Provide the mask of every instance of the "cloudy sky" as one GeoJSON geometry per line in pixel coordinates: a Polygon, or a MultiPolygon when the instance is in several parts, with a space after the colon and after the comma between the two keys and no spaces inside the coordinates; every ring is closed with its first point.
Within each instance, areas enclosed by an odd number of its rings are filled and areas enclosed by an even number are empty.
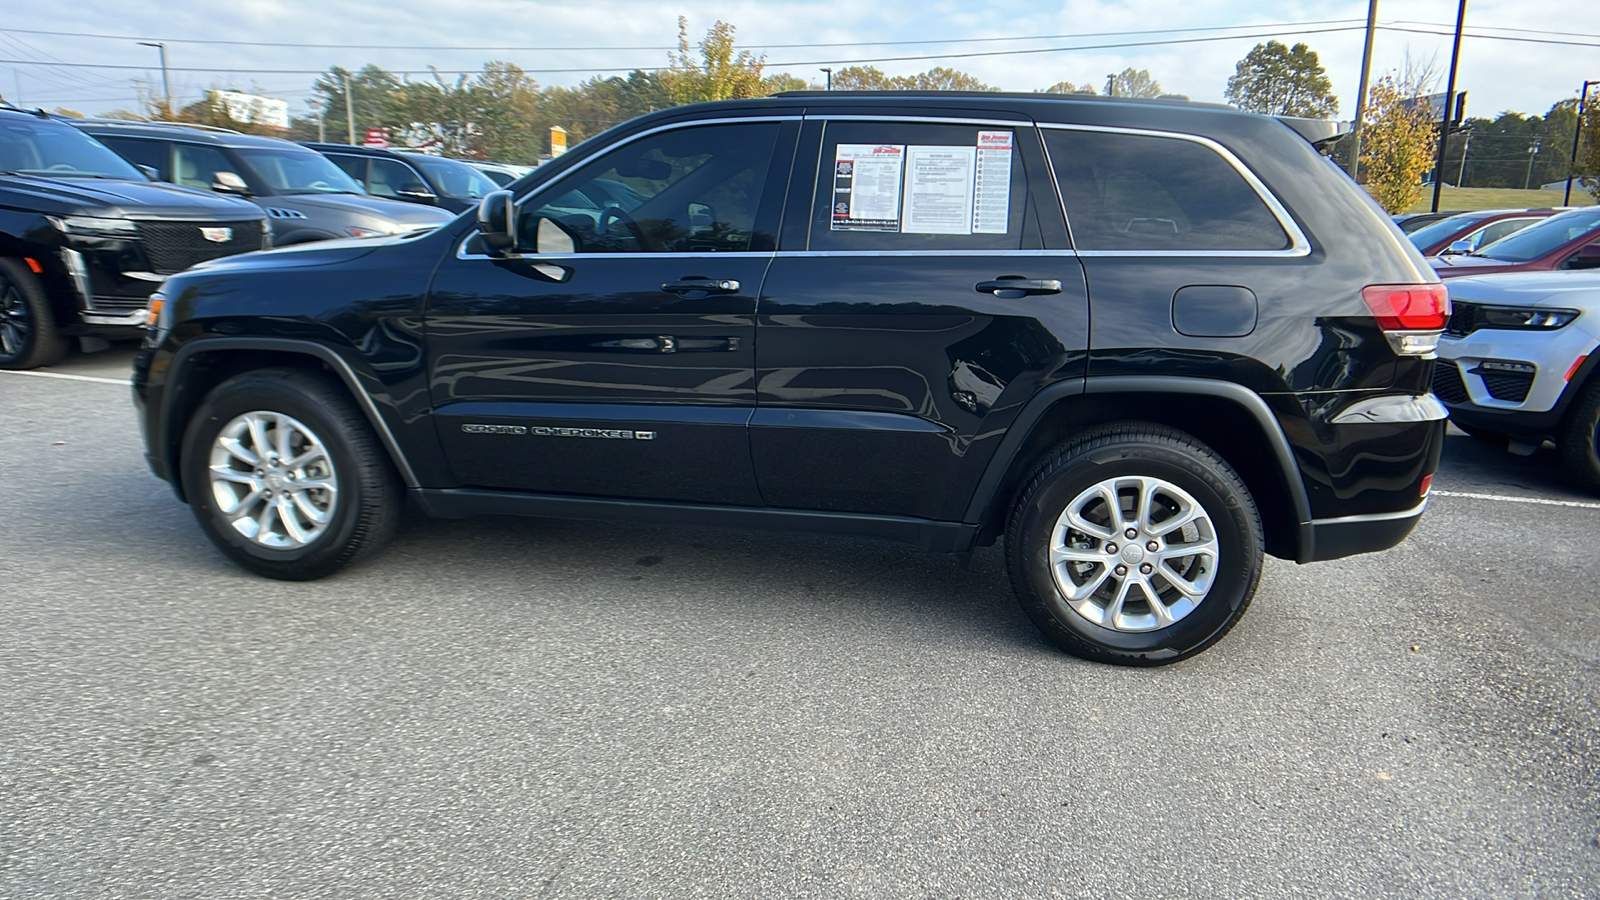
{"type": "MultiPolygon", "coordinates": [[[[1103,86],[1108,74],[1130,66],[1149,70],[1167,91],[1218,102],[1237,61],[1261,40],[1304,41],[1319,53],[1346,117],[1354,111],[1367,4],[1361,1],[1249,3],[1238,0],[997,0],[829,3],[788,0],[704,0],[676,5],[638,0],[251,0],[227,4],[181,0],[139,5],[120,0],[15,1],[0,20],[0,95],[31,106],[63,106],[92,113],[135,105],[139,89],[160,86],[158,51],[137,41],[166,41],[173,92],[184,103],[210,87],[236,88],[288,99],[295,114],[303,112],[314,74],[336,64],[353,69],[371,62],[393,71],[477,70],[485,60],[506,59],[528,70],[542,84],[570,85],[593,75],[664,66],[676,39],[676,16],[688,14],[690,36],[697,40],[718,18],[736,26],[738,45],[766,56],[768,67],[822,83],[820,68],[870,63],[891,74],[910,74],[936,65],[960,69],[1007,90],[1033,90],[1064,80],[1103,86]]],[[[1584,79],[1600,79],[1600,24],[1593,0],[1474,0],[1468,12],[1458,88],[1469,92],[1469,115],[1491,116],[1505,110],[1542,114],[1557,99],[1575,96],[1584,79]]],[[[1432,65],[1442,91],[1457,3],[1448,0],[1382,0],[1373,72],[1432,65]]]]}

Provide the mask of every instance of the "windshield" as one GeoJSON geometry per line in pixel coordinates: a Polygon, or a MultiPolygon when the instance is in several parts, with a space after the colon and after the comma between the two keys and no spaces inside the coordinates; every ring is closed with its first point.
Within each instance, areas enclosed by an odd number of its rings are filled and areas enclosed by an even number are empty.
{"type": "Polygon", "coordinates": [[[46,175],[50,177],[92,177],[134,181],[149,181],[146,175],[100,142],[71,126],[59,122],[42,120],[28,121],[8,115],[0,125],[0,172],[46,175]]]}
{"type": "Polygon", "coordinates": [[[346,173],[323,155],[307,150],[253,148],[237,150],[260,179],[272,188],[275,193],[286,194],[336,193],[365,194],[364,190],[346,173]]]}
{"type": "Polygon", "coordinates": [[[1461,230],[1486,218],[1484,214],[1469,213],[1449,217],[1429,224],[1409,234],[1410,241],[1420,249],[1424,249],[1445,239],[1461,230]]]}
{"type": "Polygon", "coordinates": [[[471,166],[452,160],[434,157],[408,156],[410,161],[421,167],[442,195],[453,198],[476,200],[500,188],[494,182],[471,166]]]}
{"type": "Polygon", "coordinates": [[[1600,226],[1600,207],[1573,211],[1555,215],[1481,248],[1472,255],[1510,262],[1526,262],[1544,256],[1600,226]]]}

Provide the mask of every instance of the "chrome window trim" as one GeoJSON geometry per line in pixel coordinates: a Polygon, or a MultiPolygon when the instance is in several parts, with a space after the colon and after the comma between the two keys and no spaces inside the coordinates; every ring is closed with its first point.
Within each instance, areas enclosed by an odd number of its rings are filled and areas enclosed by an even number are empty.
{"type": "MultiPolygon", "coordinates": [[[[1286,208],[1255,174],[1224,146],[1212,139],[1188,133],[1117,127],[1040,122],[1041,129],[1123,134],[1189,141],[1206,147],[1217,154],[1241,176],[1268,208],[1290,239],[1290,247],[1274,250],[1168,250],[1160,249],[1138,250],[1078,250],[1079,255],[1086,258],[1196,257],[1201,258],[1298,258],[1308,256],[1311,251],[1310,242],[1286,208]]],[[[1055,183],[1054,167],[1048,141],[1041,142],[1071,240],[1071,218],[1067,212],[1059,184],[1055,183]]]]}
{"type": "Polygon", "coordinates": [[[943,124],[1020,127],[1034,127],[1036,123],[1031,120],[1003,120],[948,116],[874,115],[818,113],[805,115],[805,120],[832,121],[880,121],[913,122],[943,124]]]}
{"type": "MultiPolygon", "coordinates": [[[[665,124],[639,132],[605,148],[519,197],[514,202],[514,206],[519,207],[575,173],[583,170],[606,153],[652,135],[669,130],[709,125],[751,122],[768,122],[801,121],[804,117],[798,113],[787,115],[731,117],[677,121],[665,124]]],[[[542,256],[522,258],[550,259],[563,258],[616,258],[641,257],[732,256],[736,255],[771,256],[770,252],[747,252],[738,252],[698,254],[650,253],[630,254],[570,254],[563,256],[542,256]]],[[[474,229],[462,238],[455,254],[457,259],[497,259],[486,254],[467,253],[465,246],[478,233],[474,229]]]]}
{"type": "Polygon", "coordinates": [[[999,256],[1022,257],[1052,257],[1075,258],[1081,254],[1071,250],[988,250],[974,249],[970,250],[810,250],[779,251],[775,254],[778,258],[801,257],[897,257],[923,256],[956,257],[990,257],[999,256]]]}

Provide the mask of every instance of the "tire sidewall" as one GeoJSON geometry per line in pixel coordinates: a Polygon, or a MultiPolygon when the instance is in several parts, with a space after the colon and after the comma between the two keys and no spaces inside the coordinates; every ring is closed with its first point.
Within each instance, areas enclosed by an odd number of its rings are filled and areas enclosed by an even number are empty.
{"type": "MultiPolygon", "coordinates": [[[[0,259],[0,285],[8,284],[16,289],[26,310],[30,327],[21,352],[11,357],[0,356],[0,369],[24,370],[54,363],[64,354],[64,347],[57,333],[54,310],[38,278],[11,259],[0,259]]],[[[5,290],[0,286],[0,298],[5,290]]]]}
{"type": "Polygon", "coordinates": [[[359,522],[357,512],[364,501],[359,465],[348,430],[290,382],[247,376],[223,385],[200,405],[186,432],[181,459],[183,485],[193,513],[208,537],[232,560],[251,571],[280,578],[316,578],[331,568],[336,568],[359,522]],[[316,435],[332,459],[338,481],[338,497],[329,527],[311,545],[287,550],[264,547],[236,531],[217,510],[209,475],[209,462],[212,446],[223,427],[239,415],[253,411],[277,412],[297,419],[316,435]]]}
{"type": "Polygon", "coordinates": [[[1110,655],[1143,657],[1152,662],[1168,661],[1198,652],[1225,633],[1241,613],[1259,580],[1262,540],[1257,515],[1228,473],[1206,460],[1153,442],[1126,440],[1069,459],[1030,496],[1019,520],[1020,560],[1026,596],[1022,598],[1032,618],[1053,637],[1074,644],[1087,643],[1110,655]],[[1219,538],[1218,567],[1211,589],[1197,608],[1172,626],[1148,632],[1121,632],[1094,624],[1071,608],[1055,580],[1049,560],[1049,547],[1057,520],[1067,505],[1088,488],[1107,479],[1136,475],[1162,479],[1189,493],[1210,517],[1219,538]]]}

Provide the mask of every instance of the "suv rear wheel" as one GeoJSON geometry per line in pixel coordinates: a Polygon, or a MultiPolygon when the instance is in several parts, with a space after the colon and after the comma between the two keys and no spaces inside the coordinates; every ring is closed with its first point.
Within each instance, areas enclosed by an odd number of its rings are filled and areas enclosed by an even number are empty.
{"type": "Polygon", "coordinates": [[[1196,654],[1224,636],[1242,616],[1259,583],[1263,554],[1262,528],[1256,506],[1238,475],[1219,456],[1191,436],[1161,425],[1134,422],[1106,425],[1060,446],[1042,463],[1019,496],[1007,529],[1007,558],[1012,585],[1027,615],[1065,651],[1089,659],[1127,665],[1162,665],[1196,654]]]}
{"type": "Polygon", "coordinates": [[[209,539],[231,559],[257,574],[284,580],[308,580],[323,577],[386,543],[397,529],[402,491],[390,463],[368,425],[340,387],[310,372],[296,369],[264,369],[236,376],[219,385],[202,403],[186,431],[181,458],[182,480],[193,512],[209,539]]]}
{"type": "Polygon", "coordinates": [[[25,370],[53,364],[61,359],[66,351],[66,342],[59,333],[49,301],[38,278],[16,259],[0,259],[0,369],[25,370]]]}
{"type": "Polygon", "coordinates": [[[1564,432],[1560,435],[1559,448],[1568,471],[1591,489],[1600,490],[1600,380],[1591,380],[1572,410],[1564,432]]]}

